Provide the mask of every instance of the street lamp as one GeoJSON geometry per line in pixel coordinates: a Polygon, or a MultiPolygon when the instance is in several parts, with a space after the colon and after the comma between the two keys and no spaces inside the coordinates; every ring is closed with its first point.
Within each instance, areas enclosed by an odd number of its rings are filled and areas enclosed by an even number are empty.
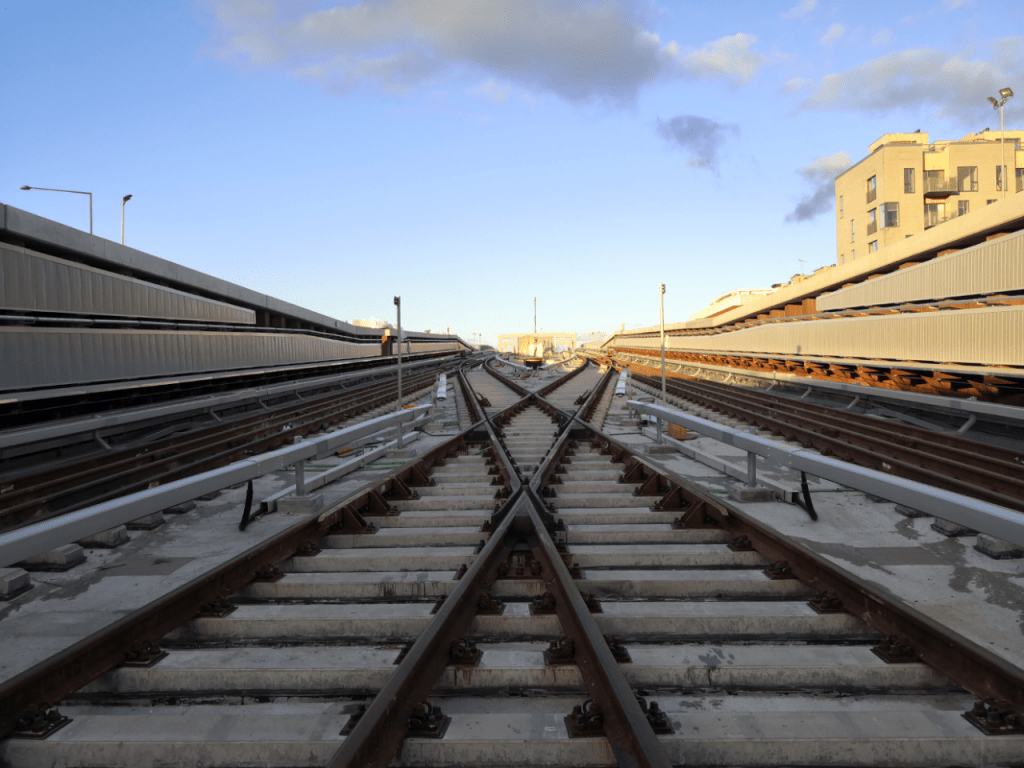
{"type": "Polygon", "coordinates": [[[999,109],[1000,113],[1001,139],[1001,169],[1000,171],[1002,179],[1001,189],[1003,198],[1005,198],[1006,192],[1006,187],[1008,183],[1005,161],[1005,133],[1003,117],[1003,108],[1006,102],[1014,95],[1011,88],[1007,87],[999,90],[1000,101],[992,97],[987,97],[994,109],[999,109]]]}
{"type": "Polygon", "coordinates": [[[131,194],[125,195],[122,199],[121,224],[121,243],[123,246],[125,241],[124,234],[124,209],[126,202],[133,198],[131,194]]]}
{"type": "Polygon", "coordinates": [[[89,199],[89,210],[90,226],[89,233],[93,234],[93,217],[92,194],[91,192],[86,192],[62,189],[42,188],[25,185],[20,188],[22,190],[27,190],[52,191],[88,195],[89,199]]]}
{"type": "MultiPolygon", "coordinates": [[[[664,304],[665,284],[660,284],[660,330],[661,352],[661,386],[662,392],[661,403],[663,408],[667,408],[666,385],[665,354],[665,336],[664,313],[664,304]]],[[[659,416],[657,424],[657,441],[659,444],[663,443],[662,424],[663,419],[659,416]]]]}
{"type": "MultiPolygon", "coordinates": [[[[402,338],[401,315],[401,296],[394,296],[394,303],[397,309],[397,330],[398,352],[397,361],[398,411],[403,411],[402,388],[402,338]]],[[[403,449],[402,426],[400,423],[398,427],[397,444],[398,449],[403,449]]]]}

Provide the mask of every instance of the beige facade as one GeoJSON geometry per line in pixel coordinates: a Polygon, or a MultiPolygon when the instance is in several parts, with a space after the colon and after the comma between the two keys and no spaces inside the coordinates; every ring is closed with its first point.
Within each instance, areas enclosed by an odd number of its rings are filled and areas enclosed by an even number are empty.
{"type": "Polygon", "coordinates": [[[868,156],[836,179],[836,264],[841,265],[855,261],[947,221],[976,212],[1000,198],[1024,192],[1024,131],[1005,131],[1005,148],[999,131],[985,130],[954,141],[929,142],[928,133],[885,134],[870,146],[868,156]],[[1001,158],[1005,159],[1005,175],[1000,170],[1001,158]]]}

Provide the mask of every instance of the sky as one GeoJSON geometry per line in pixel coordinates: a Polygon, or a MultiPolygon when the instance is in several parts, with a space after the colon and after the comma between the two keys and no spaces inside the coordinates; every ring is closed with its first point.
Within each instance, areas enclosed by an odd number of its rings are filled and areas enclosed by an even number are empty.
{"type": "Polygon", "coordinates": [[[871,6],[840,0],[690,2],[686,0],[198,0],[100,3],[47,0],[0,0],[0,65],[4,74],[0,201],[87,231],[89,206],[83,196],[19,189],[23,184],[93,192],[96,235],[119,241],[122,195],[134,195],[125,207],[125,244],[340,319],[394,318],[393,296],[402,295],[403,327],[445,331],[493,344],[498,333],[530,332],[536,296],[539,330],[590,333],[657,324],[659,283],[665,283],[665,322],[679,322],[729,290],[768,287],[835,261],[833,179],[885,132],[929,131],[933,139],[950,139],[1000,124],[986,98],[1008,85],[1020,95],[1005,106],[1006,128],[1024,128],[1024,3],[1019,0],[927,0],[871,6]]]}

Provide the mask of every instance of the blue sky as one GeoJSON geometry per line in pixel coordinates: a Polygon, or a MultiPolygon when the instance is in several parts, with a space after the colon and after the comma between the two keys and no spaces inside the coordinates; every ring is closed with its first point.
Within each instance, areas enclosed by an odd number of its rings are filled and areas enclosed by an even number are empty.
{"type": "Polygon", "coordinates": [[[657,322],[657,284],[666,282],[666,320],[679,321],[731,289],[765,287],[834,261],[832,198],[819,192],[845,164],[863,158],[869,143],[885,132],[922,130],[949,139],[999,124],[985,98],[1008,85],[1020,95],[1006,107],[1007,129],[1024,123],[1024,2],[973,0],[898,2],[866,9],[863,3],[804,0],[706,3],[633,0],[476,0],[88,2],[0,1],[0,64],[5,75],[0,200],[86,230],[88,205],[80,196],[18,190],[23,184],[93,191],[96,235],[120,239],[120,198],[127,193],[127,244],[341,319],[393,316],[392,295],[402,294],[404,326],[482,335],[484,339],[532,327],[532,297],[537,296],[541,329],[605,331],[657,322]]]}

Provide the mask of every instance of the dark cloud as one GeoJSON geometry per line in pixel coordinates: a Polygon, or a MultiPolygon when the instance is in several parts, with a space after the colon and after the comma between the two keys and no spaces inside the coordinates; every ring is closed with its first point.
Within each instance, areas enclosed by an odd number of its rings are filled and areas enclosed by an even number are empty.
{"type": "Polygon", "coordinates": [[[739,127],[734,124],[719,123],[707,118],[693,115],[679,115],[667,121],[657,120],[657,132],[664,138],[690,154],[692,158],[685,163],[691,168],[718,171],[718,156],[720,148],[728,136],[739,135],[739,127]]]}
{"type": "Polygon", "coordinates": [[[814,186],[813,190],[803,198],[792,212],[785,217],[786,222],[795,222],[808,221],[833,209],[835,198],[835,179],[852,165],[852,159],[847,152],[841,151],[831,155],[817,158],[811,163],[799,169],[798,173],[814,186]]]}

